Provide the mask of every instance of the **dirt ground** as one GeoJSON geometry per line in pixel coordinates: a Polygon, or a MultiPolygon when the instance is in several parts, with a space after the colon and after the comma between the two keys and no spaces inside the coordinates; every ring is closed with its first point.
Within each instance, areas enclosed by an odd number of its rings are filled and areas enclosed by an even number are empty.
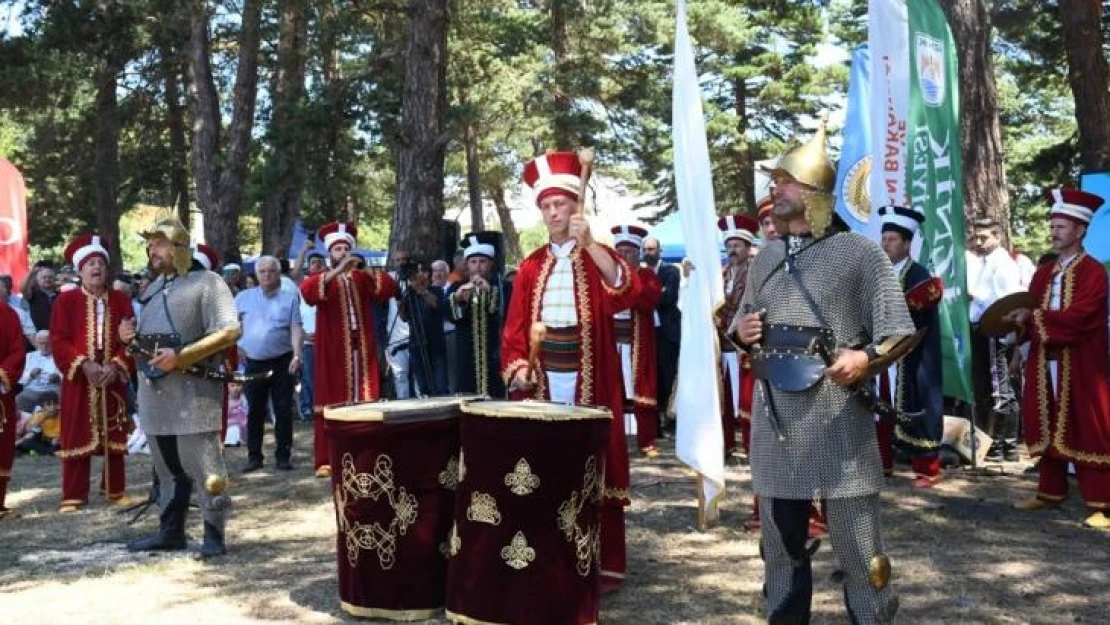
{"type": "MultiPolygon", "coordinates": [[[[230,554],[217,563],[200,563],[183,554],[154,556],[129,554],[122,545],[155,529],[156,513],[134,523],[96,497],[88,509],[69,515],[58,514],[60,469],[56,458],[18,458],[7,502],[17,512],[0,523],[0,613],[8,623],[244,623],[251,622],[326,623],[350,620],[339,608],[335,570],[333,509],[326,482],[312,477],[309,453],[311,429],[298,423],[294,473],[265,470],[245,476],[236,473],[245,461],[245,449],[228,450],[236,510],[228,529],[230,554]]],[[[900,623],[1110,623],[1110,535],[1082,529],[1083,509],[1074,499],[1061,509],[1028,514],[1011,511],[1010,503],[1033,492],[1035,481],[1019,464],[995,465],[987,475],[954,470],[935,490],[914,490],[906,468],[899,469],[883,495],[886,544],[894,565],[894,583],[901,600],[900,623]]],[[[745,467],[729,468],[729,489],[720,526],[704,533],[694,529],[696,512],[692,478],[666,445],[660,459],[633,461],[633,500],[627,519],[629,574],[624,590],[603,600],[602,622],[628,624],[761,623],[761,572],[756,533],[745,531],[740,522],[750,511],[749,470],[745,467]]],[[[814,623],[847,623],[839,589],[831,578],[836,564],[827,543],[815,557],[814,623]]],[[[150,457],[138,454],[128,460],[129,493],[141,498],[149,484],[150,457]]],[[[200,517],[194,510],[188,523],[192,539],[200,538],[200,517]]]]}

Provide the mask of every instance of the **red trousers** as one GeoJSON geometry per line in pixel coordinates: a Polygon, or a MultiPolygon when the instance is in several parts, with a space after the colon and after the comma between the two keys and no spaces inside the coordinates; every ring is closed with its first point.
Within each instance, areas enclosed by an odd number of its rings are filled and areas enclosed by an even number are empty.
{"type": "Polygon", "coordinates": [[[647,407],[636,405],[632,409],[636,420],[636,435],[638,447],[642,451],[655,448],[658,435],[658,409],[654,407],[647,407]]]}
{"type": "Polygon", "coordinates": [[[10,478],[15,452],[16,429],[18,424],[18,414],[16,410],[4,410],[6,407],[0,407],[0,411],[7,413],[7,417],[0,425],[0,510],[5,509],[5,502],[7,489],[10,478]]]}
{"type": "MultiPolygon", "coordinates": [[[[79,458],[68,458],[62,460],[62,504],[73,504],[84,505],[89,500],[90,483],[91,455],[79,458]]],[[[111,500],[123,496],[126,486],[126,476],[124,462],[124,456],[116,453],[110,453],[107,462],[110,491],[106,494],[111,500]]],[[[100,471],[100,492],[105,492],[105,485],[103,464],[100,471]]]]}
{"type": "Polygon", "coordinates": [[[601,576],[606,583],[619,583],[624,579],[626,570],[626,552],[624,506],[606,501],[600,505],[600,560],[601,576]]]}
{"type": "Polygon", "coordinates": [[[325,420],[322,412],[316,412],[314,416],[314,468],[318,469],[322,466],[330,466],[330,448],[325,429],[325,420]]]}
{"type": "MultiPolygon", "coordinates": [[[[1076,464],[1076,476],[1080,494],[1087,507],[1096,510],[1110,510],[1110,470],[1092,468],[1076,464]]],[[[1068,497],[1067,466],[1069,462],[1046,454],[1040,458],[1038,496],[1048,501],[1060,501],[1068,497]]]]}
{"type": "Polygon", "coordinates": [[[741,436],[741,446],[744,452],[750,456],[751,438],[751,423],[750,419],[740,418],[739,423],[739,428],[741,436]]]}
{"type": "Polygon", "coordinates": [[[941,467],[939,453],[929,453],[916,456],[912,458],[911,463],[914,472],[917,477],[924,477],[933,478],[939,476],[941,467]]]}

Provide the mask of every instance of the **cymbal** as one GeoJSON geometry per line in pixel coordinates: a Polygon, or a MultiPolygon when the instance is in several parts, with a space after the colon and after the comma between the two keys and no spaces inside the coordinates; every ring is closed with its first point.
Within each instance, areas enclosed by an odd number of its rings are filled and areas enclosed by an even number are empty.
{"type": "Polygon", "coordinates": [[[996,301],[985,311],[980,320],[977,333],[987,336],[1002,336],[1019,329],[1012,323],[1005,320],[1006,316],[1013,311],[1022,308],[1032,309],[1036,307],[1036,301],[1033,295],[1027,291],[1020,291],[1000,298],[996,301]]]}

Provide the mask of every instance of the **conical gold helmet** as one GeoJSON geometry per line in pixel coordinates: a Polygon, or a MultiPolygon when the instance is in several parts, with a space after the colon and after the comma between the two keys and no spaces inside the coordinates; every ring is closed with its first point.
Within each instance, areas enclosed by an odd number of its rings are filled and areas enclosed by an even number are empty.
{"type": "Polygon", "coordinates": [[[164,238],[174,245],[174,257],[173,264],[178,274],[184,274],[189,271],[192,263],[192,253],[190,247],[190,236],[188,231],[182,223],[176,218],[166,218],[157,222],[153,228],[139,234],[149,242],[157,238],[164,238]]]}
{"type": "Polygon", "coordinates": [[[771,173],[772,179],[786,175],[821,192],[831,193],[835,185],[836,172],[828,157],[826,149],[826,128],[823,120],[810,140],[787,151],[778,161],[771,173]]]}

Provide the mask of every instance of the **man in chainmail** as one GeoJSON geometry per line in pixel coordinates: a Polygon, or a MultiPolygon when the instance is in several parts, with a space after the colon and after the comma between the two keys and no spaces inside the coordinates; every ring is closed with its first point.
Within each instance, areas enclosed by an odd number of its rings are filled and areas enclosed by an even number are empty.
{"type": "Polygon", "coordinates": [[[826,500],[829,535],[842,572],[848,610],[853,623],[891,622],[899,604],[889,584],[890,562],[883,552],[878,494],[883,481],[871,406],[866,405],[855,389],[872,367],[881,365],[897,345],[915,332],[903,295],[890,263],[877,244],[858,234],[829,231],[835,173],[825,152],[825,133],[822,127],[810,142],[788,151],[772,172],[775,222],[781,241],[771,242],[752,262],[737,335],[742,346],[753,354],[753,371],[759,380],[753,406],[751,463],[754,487],[762,510],[761,549],[765,564],[766,612],[770,623],[808,623],[812,593],[811,557],[819,544],[807,544],[808,511],[813,498],[826,500]]]}
{"type": "Polygon", "coordinates": [[[177,219],[165,219],[143,235],[147,241],[150,263],[157,276],[142,297],[145,304],[138,322],[121,323],[120,338],[126,343],[136,342],[141,352],[136,358],[141,374],[137,401],[160,486],[160,508],[159,531],[153,535],[127,544],[132,551],[181,550],[186,548],[185,521],[194,484],[198,485],[204,533],[199,555],[203,559],[226,553],[224,532],[231,502],[226,492],[227,478],[220,437],[221,424],[222,384],[218,381],[190,374],[195,365],[218,367],[221,353],[234,346],[240,332],[234,299],[226,283],[217,274],[207,271],[190,271],[193,262],[188,232],[177,219]]]}

